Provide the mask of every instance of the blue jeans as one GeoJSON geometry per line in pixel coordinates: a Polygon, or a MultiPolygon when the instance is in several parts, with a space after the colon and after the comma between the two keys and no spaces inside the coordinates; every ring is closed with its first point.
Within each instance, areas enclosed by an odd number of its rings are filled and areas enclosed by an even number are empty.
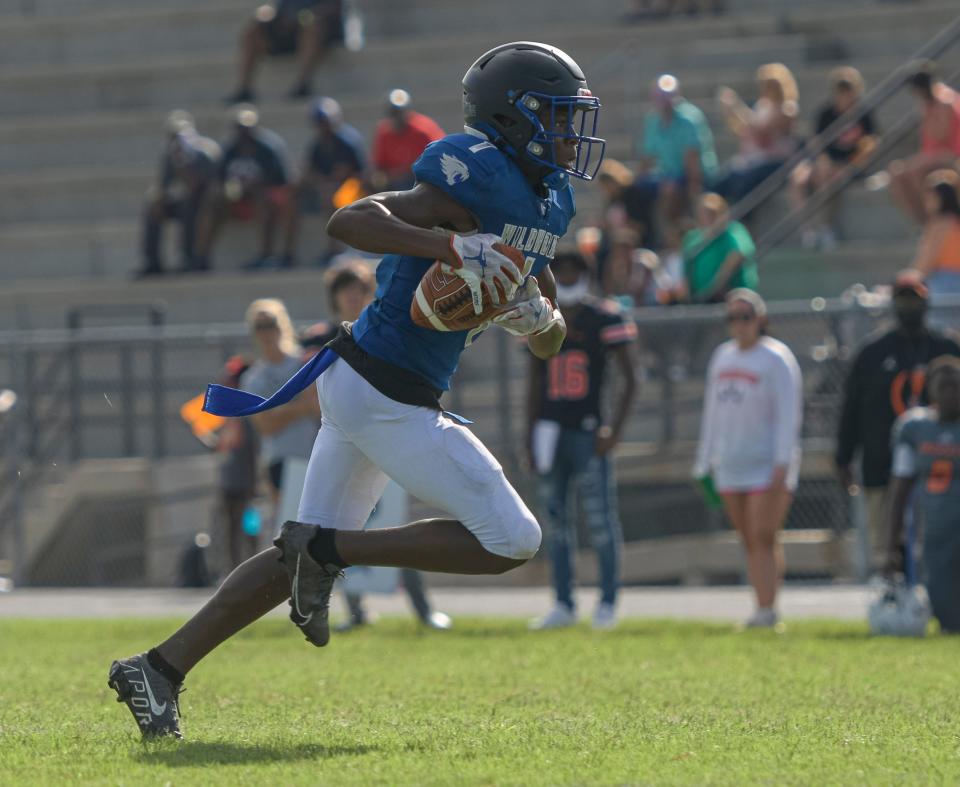
{"type": "Polygon", "coordinates": [[[597,553],[600,572],[601,602],[614,605],[620,582],[619,566],[622,537],[612,462],[609,457],[600,457],[595,454],[595,432],[563,428],[560,433],[553,465],[550,471],[540,476],[539,490],[546,536],[553,565],[553,578],[558,602],[573,610],[574,562],[576,551],[577,498],[581,502],[593,546],[597,553]]]}

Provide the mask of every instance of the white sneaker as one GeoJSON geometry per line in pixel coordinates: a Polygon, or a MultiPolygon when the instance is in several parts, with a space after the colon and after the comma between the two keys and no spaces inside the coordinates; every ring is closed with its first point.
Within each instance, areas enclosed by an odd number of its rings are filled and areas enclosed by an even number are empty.
{"type": "Polygon", "coordinates": [[[779,620],[776,611],[772,608],[760,608],[746,621],[745,626],[748,628],[775,628],[779,620]]]}
{"type": "Polygon", "coordinates": [[[608,603],[600,603],[597,607],[594,614],[592,624],[593,629],[598,630],[608,630],[614,628],[617,623],[617,619],[615,609],[613,605],[608,603]]]}
{"type": "Polygon", "coordinates": [[[453,625],[452,619],[445,613],[438,611],[432,611],[428,617],[422,621],[425,626],[435,630],[444,631],[452,629],[453,625]]]}
{"type": "Polygon", "coordinates": [[[530,622],[529,627],[530,630],[541,630],[574,626],[577,620],[575,612],[565,605],[558,602],[547,614],[530,622]]]}

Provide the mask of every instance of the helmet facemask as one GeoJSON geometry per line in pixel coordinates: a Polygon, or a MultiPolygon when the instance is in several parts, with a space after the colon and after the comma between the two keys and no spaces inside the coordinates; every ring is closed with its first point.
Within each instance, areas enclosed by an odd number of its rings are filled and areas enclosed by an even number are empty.
{"type": "Polygon", "coordinates": [[[523,150],[518,152],[534,163],[555,171],[561,171],[588,181],[593,179],[599,169],[605,150],[605,140],[596,136],[598,128],[600,101],[585,88],[581,88],[577,96],[557,96],[534,92],[527,92],[512,98],[515,108],[532,124],[533,134],[523,150]],[[556,144],[563,141],[573,141],[576,147],[576,155],[571,163],[558,163],[556,159],[556,144]]]}

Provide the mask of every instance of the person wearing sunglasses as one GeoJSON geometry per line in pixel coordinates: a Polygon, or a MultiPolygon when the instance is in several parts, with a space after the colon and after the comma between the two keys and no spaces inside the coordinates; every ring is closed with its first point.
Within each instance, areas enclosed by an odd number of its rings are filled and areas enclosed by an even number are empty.
{"type": "Polygon", "coordinates": [[[787,345],[766,335],[767,315],[765,302],[755,291],[735,288],[726,298],[726,315],[731,339],[717,347],[709,363],[700,438],[693,475],[704,482],[710,479],[720,495],[726,513],[745,549],[748,577],[755,593],[757,609],[745,624],[749,627],[773,627],[779,624],[775,604],[785,567],[777,536],[788,513],[798,481],[801,451],[802,389],[801,369],[787,345]]]}

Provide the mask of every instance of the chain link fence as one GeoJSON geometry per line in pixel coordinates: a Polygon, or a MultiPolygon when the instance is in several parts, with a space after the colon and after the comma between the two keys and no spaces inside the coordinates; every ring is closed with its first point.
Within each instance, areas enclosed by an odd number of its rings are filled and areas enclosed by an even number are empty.
{"type": "MultiPolygon", "coordinates": [[[[227,357],[252,350],[241,325],[151,326],[7,334],[0,342],[0,389],[9,389],[17,404],[0,413],[0,434],[4,446],[0,493],[0,573],[13,574],[19,582],[45,585],[174,584],[184,581],[184,566],[199,531],[214,533],[214,546],[221,542],[222,518],[217,486],[217,456],[196,439],[178,411],[220,374],[227,357]]],[[[690,480],[709,356],[726,335],[722,310],[713,306],[637,310],[642,387],[618,457],[622,520],[627,542],[716,531],[726,526],[719,515],[706,509],[690,480]]],[[[791,530],[826,529],[841,534],[850,528],[849,500],[834,480],[831,456],[843,386],[851,356],[860,342],[889,319],[888,299],[881,295],[855,292],[844,299],[770,304],[770,333],[791,347],[804,373],[804,458],[800,488],[787,525],[791,530]]],[[[521,342],[493,330],[465,355],[445,405],[475,421],[474,431],[493,450],[523,495],[530,499],[534,485],[523,460],[528,356],[521,342]]],[[[939,324],[960,324],[960,301],[933,309],[932,319],[939,324]]],[[[615,395],[619,382],[614,375],[606,397],[615,395]]]]}

